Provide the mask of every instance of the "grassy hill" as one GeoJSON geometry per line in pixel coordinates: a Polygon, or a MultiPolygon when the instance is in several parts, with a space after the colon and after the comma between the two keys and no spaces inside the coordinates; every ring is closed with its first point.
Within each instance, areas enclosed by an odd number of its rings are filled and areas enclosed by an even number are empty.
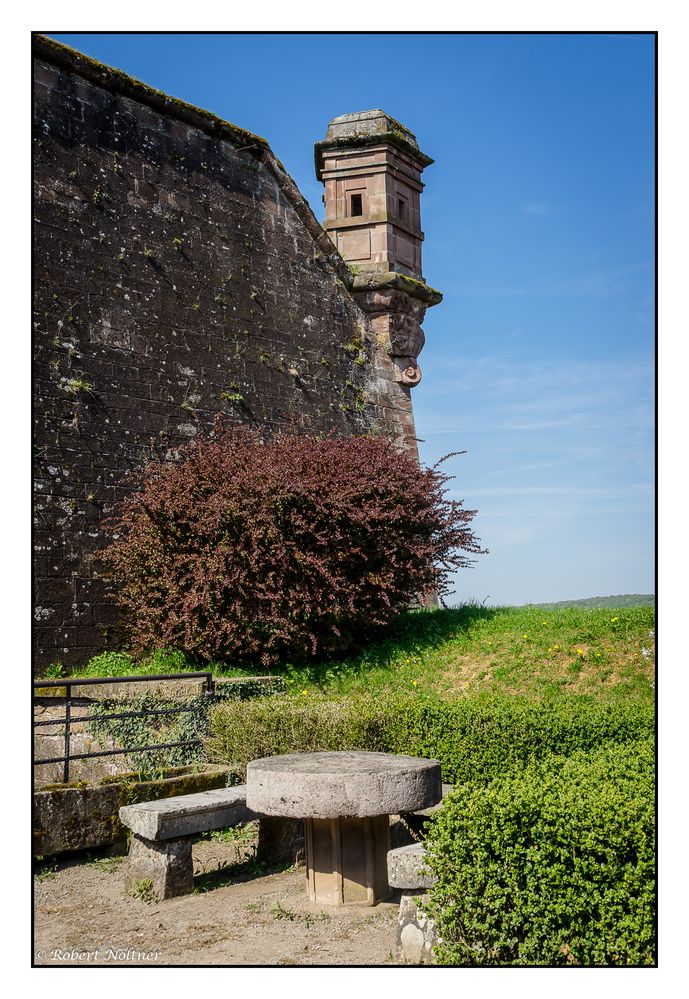
{"type": "Polygon", "coordinates": [[[554,609],[575,607],[588,608],[623,608],[643,606],[655,606],[655,594],[625,594],[624,595],[604,596],[591,597],[577,600],[570,600],[551,603],[531,604],[524,605],[541,609],[554,609]]]}
{"type": "Polygon", "coordinates": [[[651,606],[612,609],[565,608],[550,610],[535,607],[496,608],[468,605],[453,609],[410,613],[403,616],[384,641],[369,646],[357,656],[287,671],[288,687],[307,696],[314,693],[337,694],[404,689],[451,698],[482,694],[517,694],[536,699],[582,694],[609,701],[637,697],[654,700],[655,632],[655,609],[651,606]]]}
{"type": "MultiPolygon", "coordinates": [[[[637,697],[654,700],[655,608],[651,606],[604,608],[577,607],[488,607],[470,604],[451,609],[409,611],[381,635],[372,635],[360,652],[345,658],[331,658],[307,665],[288,665],[279,671],[285,676],[288,691],[305,697],[400,691],[415,692],[419,697],[438,695],[446,699],[495,694],[523,695],[536,700],[580,694],[612,702],[637,697]]],[[[135,673],[159,673],[200,668],[182,653],[167,650],[138,663],[124,653],[109,653],[93,658],[83,672],[88,675],[123,675],[135,673]]],[[[240,669],[226,663],[212,663],[207,666],[218,676],[260,675],[262,668],[240,669]]]]}

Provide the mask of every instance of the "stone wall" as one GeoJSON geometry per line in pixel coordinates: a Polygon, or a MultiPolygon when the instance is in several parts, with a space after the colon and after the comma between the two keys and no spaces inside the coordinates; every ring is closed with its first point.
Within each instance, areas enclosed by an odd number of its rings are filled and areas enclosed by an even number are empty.
{"type": "Polygon", "coordinates": [[[394,366],[349,292],[350,275],[293,183],[265,141],[48,40],[35,38],[34,363],[35,668],[58,660],[71,667],[117,641],[117,614],[90,566],[89,555],[104,545],[103,521],[126,490],[126,475],[151,455],[164,456],[209,428],[216,414],[272,432],[283,430],[310,433],[333,430],[348,435],[376,429],[414,450],[414,427],[408,388],[396,382],[394,366]]]}
{"type": "Polygon", "coordinates": [[[87,786],[71,785],[50,786],[33,792],[32,826],[33,857],[41,857],[117,844],[119,852],[126,852],[127,830],[119,820],[119,809],[124,805],[145,801],[151,801],[225,787],[231,771],[223,767],[207,765],[200,771],[190,767],[174,768],[156,780],[140,781],[135,773],[122,774],[121,779],[105,779],[87,786]]]}

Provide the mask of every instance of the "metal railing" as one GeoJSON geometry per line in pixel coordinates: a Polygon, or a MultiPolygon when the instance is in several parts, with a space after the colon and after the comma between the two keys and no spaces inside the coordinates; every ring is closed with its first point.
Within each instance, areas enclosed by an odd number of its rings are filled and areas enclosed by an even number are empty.
{"type": "Polygon", "coordinates": [[[120,755],[186,746],[200,745],[202,740],[198,738],[167,743],[137,746],[75,754],[70,754],[70,741],[72,733],[72,725],[82,722],[177,714],[198,712],[198,706],[167,708],[147,708],[107,714],[72,715],[73,702],[72,688],[96,685],[184,679],[205,679],[204,695],[214,695],[214,685],[212,673],[207,671],[196,672],[126,676],[120,677],[99,677],[71,678],[64,680],[33,680],[34,698],[36,689],[55,688],[65,688],[65,716],[54,719],[33,721],[34,728],[64,725],[64,755],[33,760],[33,766],[63,762],[63,783],[69,783],[69,763],[73,760],[120,755]]]}

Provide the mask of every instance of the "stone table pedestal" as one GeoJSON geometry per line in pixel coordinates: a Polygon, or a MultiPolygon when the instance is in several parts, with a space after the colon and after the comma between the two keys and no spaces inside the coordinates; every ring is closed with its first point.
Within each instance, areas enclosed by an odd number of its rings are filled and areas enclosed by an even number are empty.
{"type": "Polygon", "coordinates": [[[390,894],[386,873],[386,859],[390,844],[389,820],[387,815],[362,818],[305,819],[305,837],[308,893],[311,901],[335,905],[373,905],[390,894]]]}
{"type": "Polygon", "coordinates": [[[363,752],[328,752],[271,757],[249,762],[247,770],[247,806],[258,813],[304,819],[308,891],[311,901],[328,905],[373,905],[390,895],[387,873],[387,854],[390,847],[388,815],[421,810],[441,801],[442,789],[439,762],[406,756],[363,752]]]}

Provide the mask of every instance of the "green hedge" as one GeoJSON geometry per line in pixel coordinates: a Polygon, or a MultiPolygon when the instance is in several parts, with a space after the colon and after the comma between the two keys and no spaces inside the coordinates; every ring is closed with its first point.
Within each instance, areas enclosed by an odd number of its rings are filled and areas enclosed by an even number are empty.
{"type": "Polygon", "coordinates": [[[207,750],[212,759],[230,765],[242,776],[249,760],[277,754],[323,750],[359,749],[403,753],[440,760],[443,780],[454,784],[487,782],[510,771],[518,772],[527,764],[555,752],[567,755],[579,749],[589,749],[611,742],[626,742],[653,733],[653,709],[642,703],[607,705],[577,697],[535,703],[526,699],[502,697],[466,699],[450,702],[413,695],[377,696],[355,695],[336,700],[290,696],[218,705],[212,712],[207,750]]]}
{"type": "Polygon", "coordinates": [[[210,734],[206,744],[207,755],[214,761],[224,761],[243,777],[246,771],[246,764],[253,759],[286,753],[362,749],[385,751],[389,748],[388,712],[373,699],[358,697],[337,700],[311,699],[307,701],[298,696],[277,696],[269,700],[263,698],[241,704],[227,702],[212,709],[210,717],[210,734]]]}
{"type": "Polygon", "coordinates": [[[437,951],[438,962],[447,965],[654,965],[654,759],[652,739],[607,746],[588,753],[577,752],[569,758],[554,755],[526,769],[521,775],[498,777],[488,786],[459,786],[446,801],[428,831],[429,864],[437,879],[431,894],[431,911],[437,922],[441,941],[437,951]]]}

